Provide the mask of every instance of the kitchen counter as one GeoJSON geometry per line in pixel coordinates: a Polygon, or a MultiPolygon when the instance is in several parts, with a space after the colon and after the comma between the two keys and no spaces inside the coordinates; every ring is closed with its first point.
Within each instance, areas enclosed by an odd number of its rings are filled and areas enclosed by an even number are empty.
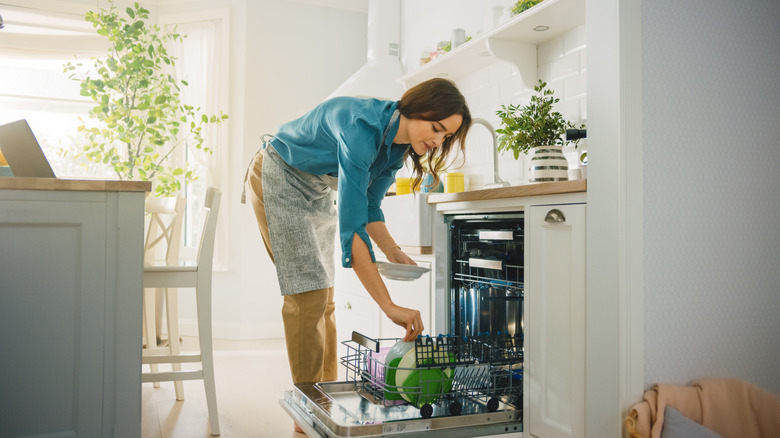
{"type": "Polygon", "coordinates": [[[512,198],[569,193],[583,192],[587,192],[587,180],[574,180],[569,181],[542,183],[537,183],[524,185],[499,188],[478,190],[454,193],[442,193],[430,194],[428,198],[428,203],[433,204],[450,202],[471,201],[476,201],[508,198],[512,198]]]}
{"type": "Polygon", "coordinates": [[[93,191],[116,192],[151,192],[151,181],[92,180],[65,179],[53,178],[8,177],[4,177],[0,179],[0,189],[19,190],[43,190],[66,191],[93,191]]]}
{"type": "Polygon", "coordinates": [[[13,335],[0,337],[0,349],[8,358],[0,363],[0,393],[15,395],[0,401],[0,409],[3,413],[3,432],[15,436],[39,436],[44,431],[51,435],[94,437],[133,438],[141,435],[141,357],[144,217],[144,200],[151,187],[151,182],[0,177],[0,289],[3,293],[3,303],[0,307],[0,329],[13,335]]]}

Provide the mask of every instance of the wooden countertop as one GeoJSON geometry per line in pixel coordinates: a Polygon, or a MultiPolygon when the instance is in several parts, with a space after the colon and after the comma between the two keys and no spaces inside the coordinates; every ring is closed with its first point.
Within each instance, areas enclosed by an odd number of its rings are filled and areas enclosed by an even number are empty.
{"type": "Polygon", "coordinates": [[[587,180],[574,180],[570,181],[540,183],[536,183],[518,186],[514,186],[499,188],[478,190],[454,193],[433,193],[428,196],[428,204],[464,201],[471,201],[534,196],[566,193],[583,192],[587,192],[587,180]]]}
{"type": "Polygon", "coordinates": [[[0,189],[35,190],[85,191],[133,192],[151,192],[151,181],[93,180],[62,179],[56,178],[39,178],[17,177],[0,177],[0,189]]]}

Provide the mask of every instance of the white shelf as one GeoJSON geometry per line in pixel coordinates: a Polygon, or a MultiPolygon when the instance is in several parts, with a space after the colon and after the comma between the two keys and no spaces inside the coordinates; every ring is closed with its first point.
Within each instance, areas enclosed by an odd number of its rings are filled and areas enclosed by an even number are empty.
{"type": "Polygon", "coordinates": [[[510,62],[517,66],[524,83],[532,85],[537,81],[536,45],[557,37],[570,30],[585,24],[585,0],[545,0],[485,34],[479,36],[436,59],[401,77],[399,81],[407,88],[434,77],[444,77],[455,81],[461,77],[502,60],[510,62]],[[546,26],[550,28],[545,31],[537,31],[533,29],[539,26],[546,26]]]}

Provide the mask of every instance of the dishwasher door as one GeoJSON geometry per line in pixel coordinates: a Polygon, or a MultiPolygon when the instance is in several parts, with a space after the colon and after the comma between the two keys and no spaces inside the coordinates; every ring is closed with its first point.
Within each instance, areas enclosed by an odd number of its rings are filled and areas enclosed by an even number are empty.
{"type": "Polygon", "coordinates": [[[344,342],[348,352],[341,362],[347,369],[346,381],[295,384],[293,390],[285,392],[280,404],[301,428],[311,437],[331,438],[396,436],[411,437],[443,437],[450,438],[503,435],[522,436],[522,409],[517,409],[522,401],[522,348],[518,338],[505,334],[499,337],[420,337],[415,342],[415,347],[405,355],[415,360],[413,366],[420,380],[410,384],[414,379],[405,379],[404,385],[393,386],[385,376],[398,375],[411,369],[385,364],[383,355],[390,347],[379,348],[384,343],[396,343],[397,339],[373,340],[353,331],[352,340],[344,342]],[[391,395],[405,393],[405,400],[391,395]],[[439,366],[442,371],[424,371],[439,366]],[[417,393],[420,398],[410,398],[417,393]],[[416,404],[406,402],[421,400],[416,404]]]}
{"type": "Polygon", "coordinates": [[[482,406],[478,403],[464,404],[462,413],[454,417],[439,406],[433,406],[433,416],[423,419],[418,408],[408,404],[389,406],[373,403],[363,396],[355,382],[321,382],[295,385],[294,390],[285,392],[280,404],[309,437],[332,438],[401,436],[405,438],[420,437],[436,437],[459,438],[501,435],[505,437],[522,437],[521,412],[509,406],[501,405],[497,411],[489,412],[486,406],[482,406]]]}

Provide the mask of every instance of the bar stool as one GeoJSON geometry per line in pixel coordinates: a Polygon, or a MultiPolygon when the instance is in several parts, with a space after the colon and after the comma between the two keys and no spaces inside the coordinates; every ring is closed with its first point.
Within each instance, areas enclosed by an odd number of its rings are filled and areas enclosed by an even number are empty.
{"type": "MultiPolygon", "coordinates": [[[[183,370],[174,368],[171,372],[142,372],[142,383],[152,382],[194,380],[203,379],[209,415],[209,421],[212,435],[219,435],[219,422],[214,375],[212,340],[212,318],[211,314],[212,292],[212,271],[214,244],[221,191],[210,186],[206,192],[205,206],[205,221],[199,245],[196,264],[181,264],[173,265],[166,263],[144,266],[144,288],[195,288],[200,352],[196,354],[176,352],[163,348],[145,349],[142,358],[142,364],[156,365],[161,363],[179,365],[183,363],[200,363],[200,370],[183,370]]],[[[176,344],[177,339],[171,338],[170,346],[176,344]]]]}

